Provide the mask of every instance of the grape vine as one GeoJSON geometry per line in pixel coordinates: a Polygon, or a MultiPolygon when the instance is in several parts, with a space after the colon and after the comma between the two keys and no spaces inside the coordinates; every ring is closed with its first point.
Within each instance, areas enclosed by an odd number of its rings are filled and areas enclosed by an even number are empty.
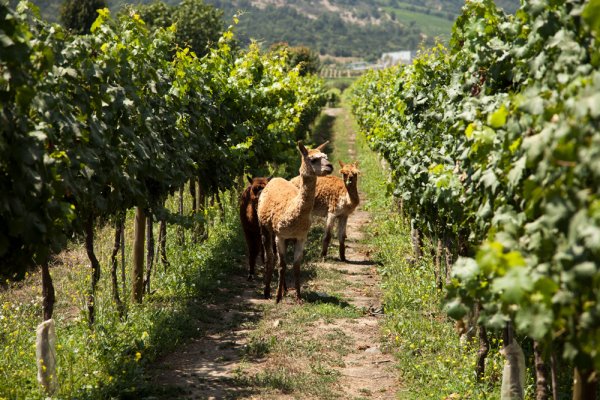
{"type": "Polygon", "coordinates": [[[449,45],[423,51],[412,65],[366,74],[353,88],[353,111],[371,146],[385,157],[392,169],[394,193],[401,198],[414,223],[431,238],[452,237],[454,252],[459,254],[448,286],[446,309],[453,318],[461,318],[476,305],[480,305],[479,323],[499,331],[510,321],[517,333],[532,338],[547,350],[556,349],[586,377],[600,367],[600,354],[597,350],[600,331],[600,306],[598,286],[600,279],[600,173],[600,135],[600,64],[598,34],[599,1],[525,1],[514,16],[505,15],[490,0],[468,1],[455,24],[449,45]]]}
{"type": "Polygon", "coordinates": [[[27,3],[21,3],[15,12],[0,4],[0,118],[1,198],[0,223],[6,228],[0,234],[0,263],[4,275],[22,274],[35,258],[39,263],[52,252],[59,251],[72,234],[85,232],[88,221],[116,216],[133,207],[160,209],[164,199],[191,179],[201,183],[203,192],[208,195],[234,186],[237,177],[248,171],[286,160],[297,136],[303,136],[325,100],[320,81],[312,76],[300,76],[299,70],[286,68],[285,52],[262,54],[256,44],[244,51],[236,49],[232,29],[226,31],[217,45],[201,58],[187,48],[177,47],[174,28],[149,30],[137,13],[113,18],[106,9],[101,10],[90,35],[72,36],[60,27],[37,19],[27,3]]]}

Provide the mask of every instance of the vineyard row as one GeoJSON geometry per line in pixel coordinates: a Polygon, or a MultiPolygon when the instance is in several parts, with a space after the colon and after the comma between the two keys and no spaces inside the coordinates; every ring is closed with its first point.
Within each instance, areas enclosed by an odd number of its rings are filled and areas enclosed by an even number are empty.
{"type": "Polygon", "coordinates": [[[237,50],[232,31],[227,31],[206,57],[198,58],[186,48],[176,47],[173,29],[150,31],[136,14],[112,19],[107,10],[102,9],[90,35],[72,36],[58,26],[40,21],[25,10],[16,13],[0,5],[0,17],[3,38],[0,50],[0,127],[2,134],[0,145],[2,172],[0,222],[6,228],[0,234],[0,261],[5,275],[21,273],[34,256],[38,261],[47,258],[49,252],[58,251],[72,233],[83,232],[89,221],[116,216],[133,207],[160,210],[165,198],[190,180],[196,180],[205,196],[233,186],[237,177],[247,171],[258,171],[267,164],[285,161],[297,138],[302,138],[324,102],[320,81],[287,67],[284,52],[262,54],[254,44],[246,51],[237,50]]]}
{"type": "MultiPolygon", "coordinates": [[[[479,326],[480,356],[485,357],[489,334],[503,332],[506,346],[511,345],[514,332],[521,340],[534,340],[538,398],[547,398],[550,380],[544,373],[544,366],[554,355],[575,368],[574,399],[596,399],[596,373],[600,368],[600,86],[600,2],[596,0],[526,1],[514,16],[504,15],[491,0],[468,1],[456,22],[448,48],[441,45],[421,53],[412,65],[370,72],[353,86],[353,111],[372,148],[379,152],[391,166],[394,192],[412,222],[415,244],[429,238],[436,263],[435,285],[447,288],[446,309],[450,317],[472,321],[479,326]],[[442,273],[443,253],[449,254],[446,274],[442,273]]],[[[484,359],[477,360],[477,376],[483,376],[484,359]]]]}

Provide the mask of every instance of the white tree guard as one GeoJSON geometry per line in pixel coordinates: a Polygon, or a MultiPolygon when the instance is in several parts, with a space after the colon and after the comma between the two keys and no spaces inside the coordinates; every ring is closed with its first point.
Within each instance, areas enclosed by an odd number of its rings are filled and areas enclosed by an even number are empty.
{"type": "Polygon", "coordinates": [[[522,349],[515,339],[513,339],[512,343],[499,351],[506,359],[504,364],[503,375],[501,390],[501,400],[524,400],[524,394],[525,372],[526,371],[524,354],[522,349]]]}
{"type": "Polygon", "coordinates": [[[56,373],[56,337],[54,319],[49,319],[40,324],[36,330],[37,335],[36,342],[36,357],[38,369],[37,380],[44,388],[48,394],[52,394],[58,389],[58,379],[56,373]]]}

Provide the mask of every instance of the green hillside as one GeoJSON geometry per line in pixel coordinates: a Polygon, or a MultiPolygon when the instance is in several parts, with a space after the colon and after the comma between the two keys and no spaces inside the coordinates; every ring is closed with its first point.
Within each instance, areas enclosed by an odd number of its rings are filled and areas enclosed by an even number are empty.
{"type": "Polygon", "coordinates": [[[412,8],[397,8],[387,7],[383,9],[395,18],[399,22],[406,25],[419,27],[422,32],[428,36],[433,37],[439,37],[437,36],[447,37],[452,28],[453,20],[442,16],[428,14],[412,8]]]}
{"type": "Polygon", "coordinates": [[[340,57],[357,57],[376,60],[382,52],[416,48],[423,40],[432,41],[423,37],[423,32],[417,25],[402,24],[390,19],[382,21],[376,24],[363,24],[350,22],[335,12],[323,12],[315,17],[315,13],[307,14],[307,10],[296,7],[284,7],[268,6],[262,9],[246,4],[239,4],[239,8],[227,1],[217,0],[209,0],[210,3],[225,10],[226,17],[241,9],[245,13],[241,16],[238,31],[242,40],[247,41],[253,38],[267,45],[274,42],[283,41],[293,45],[305,45],[314,49],[323,55],[327,54],[340,57]]]}
{"type": "MultiPolygon", "coordinates": [[[[224,10],[224,23],[229,24],[233,15],[243,11],[237,30],[239,38],[246,44],[253,39],[267,46],[277,42],[287,42],[291,45],[306,45],[323,55],[342,57],[354,57],[375,60],[384,52],[413,49],[418,48],[420,44],[430,45],[439,36],[443,41],[449,36],[453,22],[464,4],[464,0],[318,0],[205,0],[205,2],[224,10]]],[[[60,1],[54,0],[33,0],[40,8],[45,17],[54,21],[58,20],[60,1]]],[[[497,4],[508,12],[514,12],[519,5],[519,0],[496,0],[497,4]]],[[[137,2],[124,0],[107,0],[109,7],[114,10],[120,9],[123,4],[137,2]]],[[[165,0],[166,3],[174,4],[179,0],[165,0]]],[[[153,0],[141,0],[136,3],[147,3],[153,0]]]]}

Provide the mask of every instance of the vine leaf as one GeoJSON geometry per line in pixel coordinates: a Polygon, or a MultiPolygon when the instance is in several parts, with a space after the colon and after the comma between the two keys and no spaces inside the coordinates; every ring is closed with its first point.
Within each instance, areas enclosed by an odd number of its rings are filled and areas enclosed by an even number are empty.
{"type": "Polygon", "coordinates": [[[506,124],[508,113],[508,112],[507,108],[503,105],[498,110],[488,116],[488,125],[489,125],[493,128],[497,129],[502,127],[506,124]]]}

